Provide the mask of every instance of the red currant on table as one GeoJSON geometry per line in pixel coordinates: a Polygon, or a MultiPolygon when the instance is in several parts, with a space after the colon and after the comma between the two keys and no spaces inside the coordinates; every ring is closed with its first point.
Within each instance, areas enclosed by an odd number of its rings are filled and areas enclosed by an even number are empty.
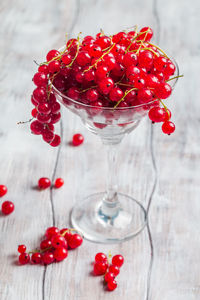
{"type": "Polygon", "coordinates": [[[58,178],[56,179],[54,184],[55,188],[59,188],[63,186],[64,184],[64,180],[62,178],[58,178]]]}
{"type": "Polygon", "coordinates": [[[54,262],[54,254],[50,252],[45,252],[42,257],[42,261],[44,265],[46,265],[50,264],[54,262]]]}
{"type": "Polygon", "coordinates": [[[84,140],[84,138],[82,134],[75,134],[73,137],[72,142],[73,146],[78,146],[82,144],[84,140]]]}
{"type": "Polygon", "coordinates": [[[115,265],[110,265],[108,269],[108,271],[112,273],[116,276],[120,273],[119,267],[115,265]]]}
{"type": "Polygon", "coordinates": [[[18,252],[20,253],[24,253],[26,250],[26,246],[24,245],[19,245],[18,248],[18,252]]]}
{"type": "Polygon", "coordinates": [[[4,215],[8,215],[12,213],[13,212],[15,207],[13,203],[14,202],[8,201],[6,201],[2,203],[2,208],[1,206],[2,212],[4,215]]]}
{"type": "Polygon", "coordinates": [[[58,228],[53,226],[54,227],[51,227],[47,228],[47,229],[45,233],[45,235],[47,239],[51,239],[54,235],[58,235],[59,233],[59,229],[58,228]]]}
{"type": "Polygon", "coordinates": [[[53,141],[50,143],[51,146],[56,147],[60,145],[61,141],[61,139],[59,135],[55,134],[53,141]]]}
{"type": "Polygon", "coordinates": [[[38,187],[41,189],[45,189],[49,187],[50,187],[51,183],[50,179],[45,177],[43,177],[39,179],[38,182],[38,187]]]}
{"type": "Polygon", "coordinates": [[[109,272],[107,272],[104,277],[104,279],[106,282],[113,281],[115,277],[115,275],[113,273],[109,272]]]}
{"type": "Polygon", "coordinates": [[[78,247],[82,244],[83,240],[81,236],[78,234],[72,234],[70,238],[68,240],[68,244],[71,249],[74,249],[78,247]]]}
{"type": "Polygon", "coordinates": [[[101,253],[97,253],[95,257],[95,261],[98,262],[107,262],[108,259],[106,255],[105,254],[100,252],[101,253]]]}
{"type": "Polygon", "coordinates": [[[42,250],[45,249],[52,247],[52,244],[50,239],[46,239],[42,241],[41,241],[40,245],[40,249],[42,250]]]}
{"type": "Polygon", "coordinates": [[[94,265],[93,270],[94,274],[98,276],[100,275],[104,275],[106,273],[108,266],[109,265],[105,262],[95,262],[94,265]]]}
{"type": "Polygon", "coordinates": [[[123,264],[124,263],[124,259],[122,255],[116,255],[114,256],[113,256],[112,260],[112,264],[120,268],[123,264]]]}
{"type": "Polygon", "coordinates": [[[111,280],[109,281],[108,282],[107,287],[109,291],[112,291],[116,289],[117,287],[117,282],[115,280],[111,280]]]}
{"type": "Polygon", "coordinates": [[[53,254],[54,258],[57,262],[64,260],[68,255],[68,251],[67,249],[63,247],[58,247],[60,248],[56,248],[53,254]]]}
{"type": "Polygon", "coordinates": [[[62,247],[67,248],[68,244],[67,246],[67,242],[66,239],[62,236],[58,234],[56,235],[54,235],[51,239],[51,243],[54,248],[57,248],[62,247]]]}
{"type": "Polygon", "coordinates": [[[20,264],[23,265],[28,264],[30,262],[30,258],[29,254],[24,252],[25,253],[23,253],[19,255],[19,259],[18,259],[20,264]]]}
{"type": "Polygon", "coordinates": [[[33,253],[31,257],[31,262],[34,264],[40,264],[42,261],[42,257],[41,253],[37,252],[35,253],[33,253]]]}
{"type": "Polygon", "coordinates": [[[0,197],[3,197],[7,192],[7,187],[4,185],[0,185],[0,197]]]}

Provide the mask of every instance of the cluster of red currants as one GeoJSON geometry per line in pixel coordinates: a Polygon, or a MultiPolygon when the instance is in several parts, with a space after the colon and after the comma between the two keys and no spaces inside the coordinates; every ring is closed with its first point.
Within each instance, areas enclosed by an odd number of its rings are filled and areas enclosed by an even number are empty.
{"type": "MultiPolygon", "coordinates": [[[[9,201],[5,201],[2,203],[1,210],[4,215],[8,215],[12,213],[13,212],[15,207],[13,203],[14,202],[9,201]]],[[[4,185],[0,185],[0,197],[2,197],[7,194],[7,187],[4,185]]]]}
{"type": "Polygon", "coordinates": [[[74,249],[78,247],[82,244],[83,240],[81,236],[77,233],[72,233],[76,230],[72,229],[64,228],[60,230],[56,227],[48,227],[45,233],[45,239],[41,241],[40,245],[40,249],[37,249],[33,251],[26,252],[26,245],[18,245],[18,251],[20,254],[18,260],[21,265],[29,264],[30,260],[32,264],[42,264],[46,265],[50,264],[54,262],[59,262],[67,258],[69,249],[74,249]]]}
{"type": "Polygon", "coordinates": [[[81,40],[79,36],[75,39],[69,39],[62,51],[54,50],[50,50],[46,57],[46,61],[39,66],[38,71],[33,77],[33,81],[37,87],[33,92],[31,100],[35,107],[32,112],[32,116],[37,119],[31,123],[31,131],[35,134],[42,135],[43,139],[52,146],[58,146],[60,143],[60,137],[54,134],[54,124],[60,120],[60,105],[57,101],[54,92],[55,88],[65,95],[74,100],[95,107],[95,114],[100,114],[103,107],[123,108],[142,105],[149,105],[149,109],[153,106],[149,115],[150,119],[154,122],[164,122],[162,129],[164,133],[172,133],[175,128],[174,124],[170,121],[171,114],[164,104],[164,109],[159,110],[162,100],[168,98],[171,94],[172,89],[168,82],[174,74],[176,67],[164,52],[157,46],[150,42],[153,35],[152,29],[148,27],[144,27],[138,32],[137,30],[129,31],[123,31],[113,35],[106,35],[102,32],[97,33],[96,37],[86,36],[81,40]]]}
{"type": "Polygon", "coordinates": [[[124,263],[124,259],[122,255],[117,255],[113,256],[109,254],[108,258],[104,253],[97,253],[95,257],[95,260],[93,268],[93,273],[98,276],[100,275],[104,275],[104,283],[108,284],[107,285],[107,289],[110,291],[112,291],[116,289],[117,285],[115,278],[120,272],[120,268],[123,264],[124,263]],[[109,263],[109,259],[110,261],[112,256],[112,259],[111,263],[109,263]]]}

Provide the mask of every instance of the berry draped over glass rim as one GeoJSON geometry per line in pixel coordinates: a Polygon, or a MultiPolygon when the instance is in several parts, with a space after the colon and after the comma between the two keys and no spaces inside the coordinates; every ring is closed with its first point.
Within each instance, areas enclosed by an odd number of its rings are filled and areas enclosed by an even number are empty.
{"type": "Polygon", "coordinates": [[[132,30],[128,30],[122,31],[113,35],[106,35],[102,30],[94,36],[86,36],[82,38],[80,33],[77,38],[70,38],[61,50],[50,50],[47,54],[46,61],[40,64],[38,68],[38,72],[33,76],[33,81],[36,86],[31,98],[32,103],[34,107],[32,114],[34,120],[30,125],[32,133],[38,135],[42,135],[43,140],[55,147],[61,143],[60,136],[54,133],[54,124],[58,122],[61,118],[60,105],[56,98],[56,94],[62,95],[66,106],[71,101],[79,105],[92,108],[87,112],[92,116],[103,113],[103,111],[109,109],[113,112],[116,111],[119,117],[120,111],[131,108],[142,107],[149,112],[148,116],[152,122],[162,122],[162,131],[167,134],[173,133],[175,129],[175,125],[170,121],[171,117],[171,112],[166,106],[163,101],[171,95],[172,89],[171,80],[175,82],[180,75],[174,76],[176,70],[178,74],[178,67],[174,61],[168,57],[166,53],[159,47],[151,42],[153,32],[150,27],[145,27],[138,31],[137,26],[132,30]]]}

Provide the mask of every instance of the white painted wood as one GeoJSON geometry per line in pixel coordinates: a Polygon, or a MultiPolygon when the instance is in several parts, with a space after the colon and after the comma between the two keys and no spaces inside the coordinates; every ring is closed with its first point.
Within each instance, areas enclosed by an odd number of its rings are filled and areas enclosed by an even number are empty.
{"type": "Polygon", "coordinates": [[[9,191],[5,198],[14,201],[16,208],[14,213],[7,217],[0,215],[0,300],[8,300],[101,299],[105,299],[169,300],[198,300],[200,295],[199,284],[200,266],[199,259],[200,242],[198,232],[200,222],[198,217],[199,207],[199,152],[198,141],[199,103],[198,98],[199,46],[198,39],[199,21],[198,14],[199,2],[195,0],[192,5],[186,1],[141,1],[137,0],[115,1],[76,0],[44,1],[7,0],[0,3],[1,26],[0,55],[1,73],[0,77],[1,93],[0,142],[0,184],[7,184],[9,191]],[[176,133],[170,137],[162,135],[158,126],[152,128],[148,120],[144,120],[137,130],[124,139],[120,150],[119,169],[120,191],[130,194],[147,206],[151,204],[150,209],[150,225],[139,237],[120,245],[103,246],[84,241],[83,246],[77,251],[71,251],[68,258],[65,262],[44,267],[30,265],[21,267],[16,264],[16,251],[18,243],[26,243],[29,248],[37,246],[45,228],[52,225],[54,218],[56,226],[69,226],[69,213],[75,203],[91,193],[104,190],[105,180],[101,174],[105,173],[105,154],[98,138],[87,131],[78,118],[64,108],[63,113],[63,143],[60,150],[50,148],[37,137],[31,135],[27,126],[16,126],[17,121],[29,119],[31,106],[29,98],[32,89],[31,78],[35,68],[33,59],[41,61],[50,48],[59,47],[63,44],[65,32],[95,34],[102,27],[105,31],[114,32],[134,24],[151,25],[158,34],[155,39],[160,39],[160,44],[174,54],[177,58],[185,77],[178,85],[171,100],[177,127],[176,133]],[[97,251],[113,252],[125,255],[125,263],[118,278],[119,289],[112,293],[105,292],[101,283],[101,278],[91,276],[91,262],[97,251]],[[39,192],[33,188],[41,176],[65,178],[65,184],[62,189],[39,192]],[[83,132],[86,142],[79,148],[70,147],[68,143],[75,132],[83,132]]]}

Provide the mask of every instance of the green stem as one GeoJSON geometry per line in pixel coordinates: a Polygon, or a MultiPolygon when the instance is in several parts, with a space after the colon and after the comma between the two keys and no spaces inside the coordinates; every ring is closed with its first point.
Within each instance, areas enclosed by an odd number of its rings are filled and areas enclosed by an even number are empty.
{"type": "Polygon", "coordinates": [[[120,99],[114,107],[114,109],[118,107],[118,106],[124,99],[127,95],[128,94],[133,90],[137,90],[137,88],[133,88],[125,92],[124,96],[120,99]]]}
{"type": "Polygon", "coordinates": [[[165,81],[168,82],[177,78],[180,78],[185,76],[183,75],[180,75],[173,77],[165,81]]]}

